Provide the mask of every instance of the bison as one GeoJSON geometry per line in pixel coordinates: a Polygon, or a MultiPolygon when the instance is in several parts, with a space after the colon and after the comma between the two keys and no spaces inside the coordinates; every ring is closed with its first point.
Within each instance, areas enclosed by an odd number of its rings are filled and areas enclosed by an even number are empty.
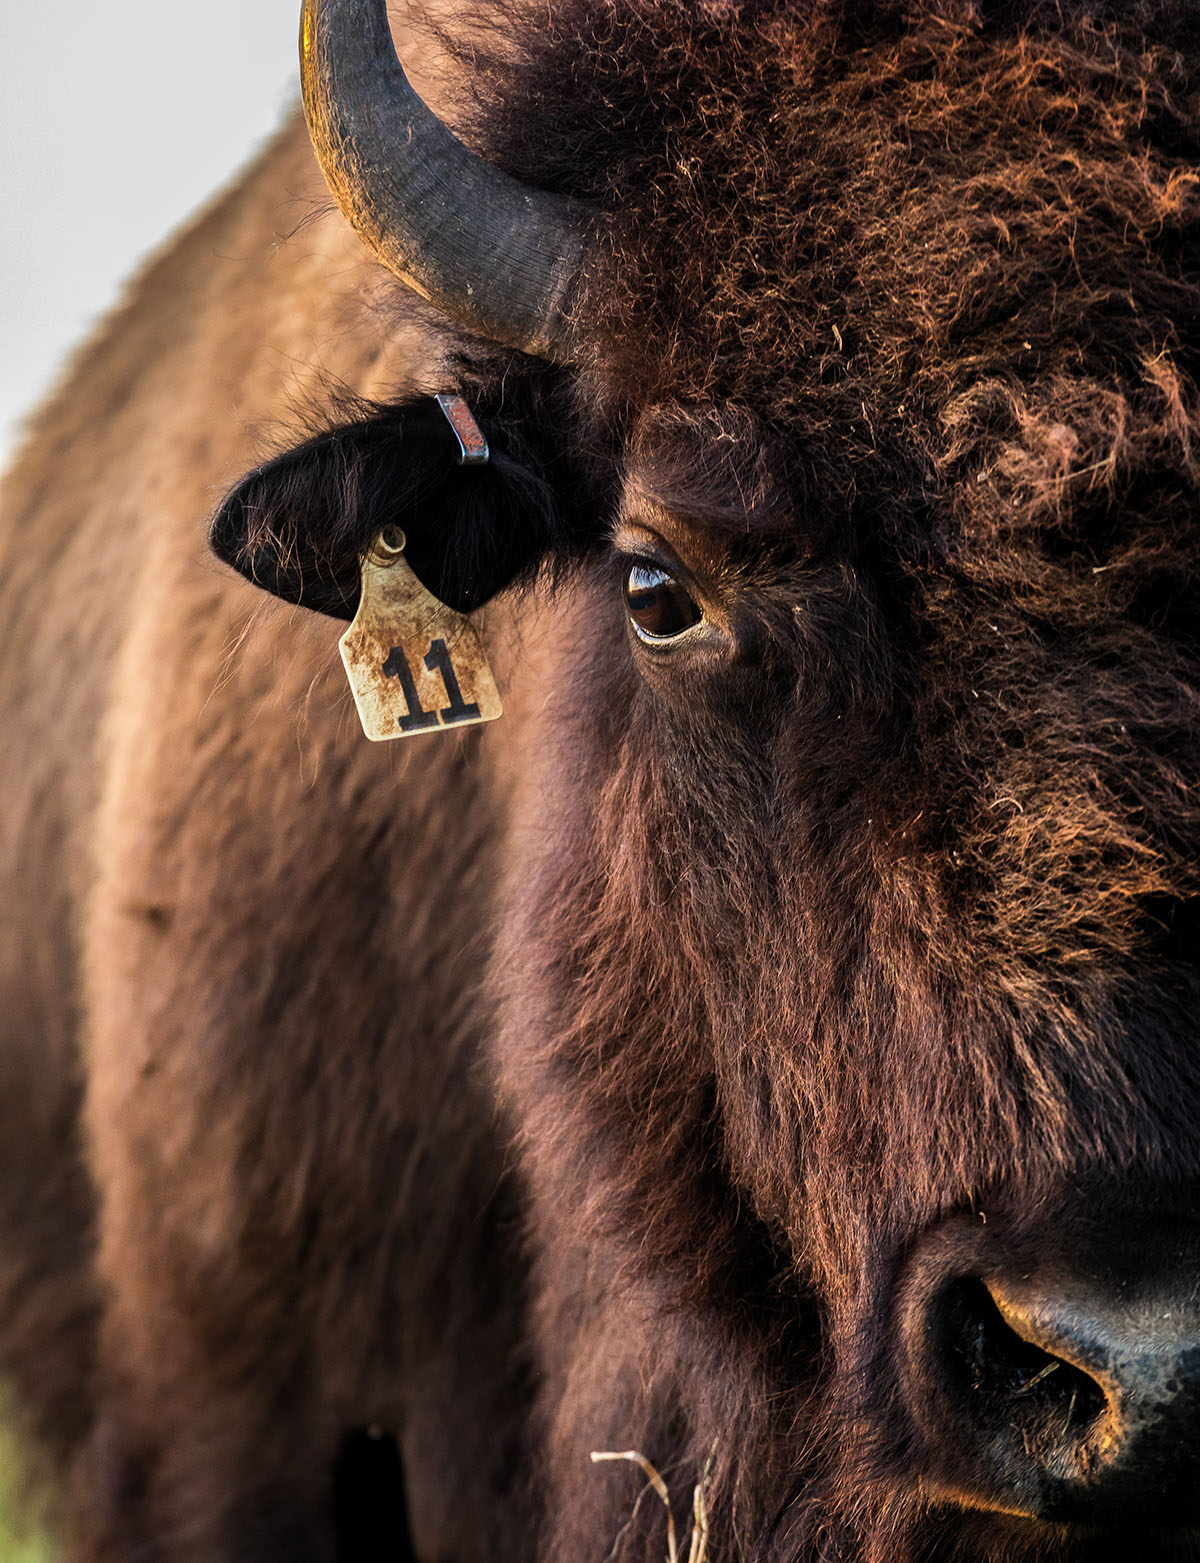
{"type": "MultiPolygon", "coordinates": [[[[658,1562],[667,1518],[630,1453],[660,1474],[681,1538],[710,1563],[1055,1563],[1200,1558],[1200,973],[1196,910],[1200,807],[1200,38],[1181,0],[556,0],[402,24],[398,67],[382,0],[306,0],[301,45],[314,159],[298,119],[142,278],[43,412],[6,488],[0,921],[0,1366],[61,1489],[72,1563],[658,1562]],[[374,746],[360,736],[333,643],[385,543],[439,601],[480,629],[506,710],[499,722],[461,722],[469,689],[430,705],[403,656],[412,739],[374,746]],[[462,397],[492,454],[468,463],[437,395],[462,397]]],[[[429,641],[430,677],[453,671],[457,643],[429,641]]]]}

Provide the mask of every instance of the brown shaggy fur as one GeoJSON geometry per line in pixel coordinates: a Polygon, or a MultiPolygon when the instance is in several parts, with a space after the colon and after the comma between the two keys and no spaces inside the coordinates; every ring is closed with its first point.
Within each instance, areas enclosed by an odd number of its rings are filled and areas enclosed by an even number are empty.
{"type": "MultiPolygon", "coordinates": [[[[15,1059],[46,1031],[67,1052],[62,993],[77,992],[88,1071],[89,1168],[100,1197],[98,1347],[87,1326],[98,1297],[71,1248],[45,1289],[60,1311],[11,1332],[5,1361],[44,1364],[67,1338],[89,1383],[90,1452],[78,1458],[79,1560],[333,1558],[330,1475],[343,1433],[379,1421],[401,1443],[418,1557],[657,1560],[662,1523],[625,1467],[590,1467],[590,1449],[639,1447],[685,1500],[710,1455],[713,1560],[782,1563],[1200,1556],[1194,1533],[1084,1535],[960,1507],[908,1417],[896,1365],[896,1300],[923,1236],[960,1217],[985,1218],[1011,1252],[1081,1243],[1090,1219],[1125,1239],[1195,1205],[1200,1173],[1197,932],[1200,339],[1200,53],[1185,6],[559,0],[507,21],[502,51],[477,37],[454,112],[480,147],[521,177],[601,204],[603,250],[575,300],[587,347],[569,374],[460,338],[346,251],[336,220],[299,232],[281,264],[222,296],[202,269],[240,227],[263,245],[259,206],[283,176],[314,190],[290,138],[159,274],[60,402],[15,482],[29,531],[92,562],[135,511],[140,529],[87,629],[46,636],[38,666],[69,666],[80,719],[109,710],[78,787],[29,767],[42,715],[22,699],[15,775],[3,784],[61,874],[4,982],[15,1059]],[[493,731],[366,756],[349,729],[321,624],[250,608],[240,587],[198,566],[196,523],[215,484],[251,462],[241,423],[283,393],[238,382],[248,351],[219,311],[235,294],[249,312],[276,296],[291,352],[308,303],[336,375],[401,409],[453,372],[491,432],[558,430],[573,454],[553,548],[571,571],[488,612],[509,713],[493,731]],[[646,652],[623,624],[621,571],[648,546],[675,558],[719,635],[699,651],[646,652]],[[118,451],[68,422],[121,355],[156,385],[198,376],[206,397],[118,451]],[[69,504],[52,532],[39,517],[48,464],[85,449],[106,495],[77,546],[69,504]],[[168,296],[190,299],[184,342],[161,359],[135,337],[168,296]],[[78,930],[84,976],[28,974],[64,923],[78,930]],[[111,651],[81,677],[93,635],[111,651]]],[[[28,1390],[66,1449],[81,1442],[56,1384],[28,1390]]],[[[70,1104],[53,1099],[38,1165],[70,1104]]]]}

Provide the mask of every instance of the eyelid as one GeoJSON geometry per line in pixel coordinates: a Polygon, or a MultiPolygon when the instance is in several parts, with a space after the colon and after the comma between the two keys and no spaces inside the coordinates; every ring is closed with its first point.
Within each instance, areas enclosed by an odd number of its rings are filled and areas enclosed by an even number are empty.
{"type": "Polygon", "coordinates": [[[707,608],[713,597],[712,589],[690,569],[667,543],[652,529],[643,525],[621,521],[615,526],[612,537],[612,546],[620,559],[632,562],[641,560],[656,566],[677,579],[707,608]]]}
{"type": "Polygon", "coordinates": [[[667,649],[685,641],[689,637],[697,636],[703,633],[708,623],[706,618],[702,617],[674,635],[664,636],[656,636],[644,630],[631,619],[630,628],[640,642],[655,651],[667,649]]]}
{"type": "Polygon", "coordinates": [[[634,557],[661,557],[664,564],[674,562],[674,555],[656,531],[649,527],[620,519],[614,526],[612,532],[612,545],[618,553],[634,557]]]}

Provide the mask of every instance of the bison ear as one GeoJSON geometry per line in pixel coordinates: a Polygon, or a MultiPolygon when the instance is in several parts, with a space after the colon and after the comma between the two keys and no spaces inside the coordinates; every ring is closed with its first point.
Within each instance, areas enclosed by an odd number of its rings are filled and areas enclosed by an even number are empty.
{"type": "Polygon", "coordinates": [[[215,553],[256,585],[292,603],[347,620],[355,615],[359,592],[359,559],[386,525],[400,526],[407,538],[406,558],[419,578],[440,599],[462,613],[477,608],[517,578],[534,572],[542,558],[565,541],[553,493],[537,459],[511,429],[494,431],[485,424],[493,454],[484,466],[458,465],[459,444],[438,403],[430,397],[394,408],[379,408],[355,422],[327,430],[248,474],[227,496],[210,523],[209,542],[215,553]]]}

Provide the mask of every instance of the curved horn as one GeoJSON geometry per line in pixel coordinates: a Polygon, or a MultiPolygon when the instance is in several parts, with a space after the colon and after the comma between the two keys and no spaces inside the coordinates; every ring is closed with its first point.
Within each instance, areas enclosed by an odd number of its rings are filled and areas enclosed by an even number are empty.
{"type": "Polygon", "coordinates": [[[523,185],[466,149],[415,93],[397,59],[388,22],[386,0],[304,0],[301,27],[301,73],[310,135],[323,172],[341,210],[375,256],[409,286],[473,332],[558,362],[570,357],[564,313],[584,248],[584,212],[563,199],[523,185]]]}

